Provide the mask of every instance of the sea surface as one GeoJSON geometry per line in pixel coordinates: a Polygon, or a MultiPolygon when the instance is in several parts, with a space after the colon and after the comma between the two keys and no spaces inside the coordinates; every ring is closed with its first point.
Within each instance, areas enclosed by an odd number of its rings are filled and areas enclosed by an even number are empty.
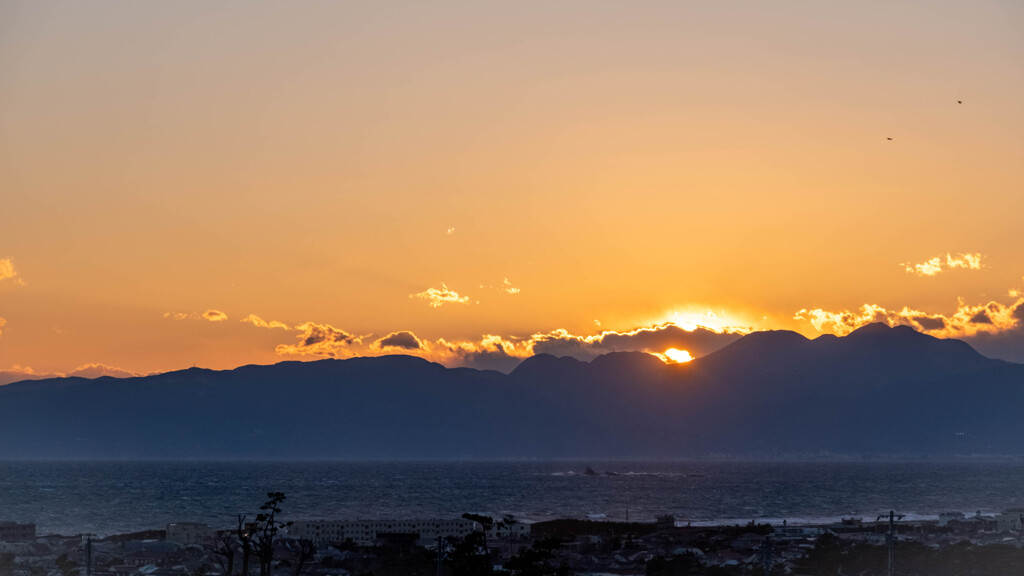
{"type": "Polygon", "coordinates": [[[663,514],[674,514],[677,524],[730,524],[756,522],[826,522],[849,516],[872,520],[891,509],[910,518],[933,518],[946,511],[997,513],[1007,508],[1024,506],[1024,462],[979,462],[493,462],[0,462],[0,521],[35,522],[38,534],[95,534],[101,536],[163,527],[173,521],[198,521],[221,529],[234,526],[240,513],[253,517],[269,491],[285,492],[282,519],[397,519],[456,518],[466,511],[501,516],[509,514],[526,521],[567,518],[649,521],[663,514]]]}

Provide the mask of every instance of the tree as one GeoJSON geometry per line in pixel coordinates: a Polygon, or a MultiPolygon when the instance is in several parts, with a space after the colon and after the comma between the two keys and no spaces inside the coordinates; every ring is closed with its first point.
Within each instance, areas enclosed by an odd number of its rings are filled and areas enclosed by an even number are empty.
{"type": "Polygon", "coordinates": [[[517,555],[509,559],[505,567],[513,574],[517,576],[566,576],[572,572],[565,564],[554,565],[555,556],[553,552],[563,544],[559,538],[549,538],[534,543],[531,548],[521,550],[517,555]]]}
{"type": "Polygon", "coordinates": [[[460,541],[453,544],[447,557],[453,576],[478,576],[491,573],[492,569],[488,552],[485,543],[484,533],[473,531],[460,541]]]}
{"type": "Polygon", "coordinates": [[[313,558],[316,552],[316,546],[312,540],[303,538],[298,541],[298,548],[292,572],[293,576],[299,576],[308,561],[313,558]]]}
{"type": "Polygon", "coordinates": [[[507,537],[508,551],[506,556],[511,557],[511,551],[512,529],[513,526],[519,523],[512,515],[507,515],[495,525],[500,529],[508,529],[507,537]]]}
{"type": "MultiPolygon", "coordinates": [[[[250,576],[250,559],[254,554],[259,562],[259,576],[270,576],[273,568],[274,554],[274,539],[281,529],[291,525],[291,522],[282,522],[276,518],[281,511],[280,504],[286,498],[282,492],[268,492],[267,496],[268,500],[261,506],[254,522],[247,522],[247,515],[238,514],[235,533],[220,536],[217,540],[214,551],[223,574],[227,576],[250,576]],[[241,567],[235,572],[236,559],[240,552],[241,567]]],[[[300,544],[298,573],[315,551],[311,541],[307,544],[300,544]]],[[[78,576],[64,574],[61,576],[78,576]]]]}
{"type": "Polygon", "coordinates": [[[293,522],[282,522],[276,519],[281,510],[280,505],[286,498],[282,492],[270,492],[266,494],[268,499],[260,508],[261,512],[257,514],[251,534],[253,548],[256,553],[260,563],[259,576],[269,576],[272,570],[274,553],[273,544],[275,538],[280,529],[290,526],[293,522]]]}
{"type": "Polygon", "coordinates": [[[487,549],[486,532],[494,526],[494,519],[489,516],[467,513],[463,513],[462,518],[478,523],[482,526],[483,534],[483,547],[486,552],[487,549]]]}

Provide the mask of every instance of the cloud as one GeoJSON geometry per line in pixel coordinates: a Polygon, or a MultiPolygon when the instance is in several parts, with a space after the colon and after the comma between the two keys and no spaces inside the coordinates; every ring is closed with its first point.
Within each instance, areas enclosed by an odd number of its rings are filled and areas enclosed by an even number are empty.
{"type": "Polygon", "coordinates": [[[3,330],[3,328],[7,323],[6,319],[0,317],[0,336],[2,336],[3,330]]]}
{"type": "Polygon", "coordinates": [[[527,339],[506,338],[496,335],[484,335],[479,342],[449,342],[443,339],[427,345],[427,357],[446,365],[454,365],[487,370],[495,370],[507,373],[514,369],[523,359],[532,355],[531,344],[527,339]]]}
{"type": "Polygon", "coordinates": [[[398,348],[406,350],[419,350],[424,348],[423,344],[412,332],[406,331],[394,332],[374,342],[371,347],[382,350],[386,348],[398,348]]]}
{"type": "Polygon", "coordinates": [[[581,336],[573,335],[564,330],[556,330],[548,333],[534,334],[531,339],[531,350],[537,354],[544,353],[560,356],[571,356],[581,360],[590,360],[600,355],[615,351],[638,351],[652,353],[661,353],[670,348],[688,351],[695,358],[711,353],[735,341],[749,331],[744,329],[734,329],[717,331],[702,327],[689,330],[672,323],[668,323],[649,327],[639,328],[628,332],[606,331],[590,336],[581,336]]]}
{"type": "Polygon", "coordinates": [[[302,332],[298,337],[298,343],[293,345],[283,344],[276,346],[275,352],[280,355],[310,355],[334,357],[353,354],[349,347],[354,344],[361,344],[362,337],[358,337],[330,325],[311,322],[306,322],[293,328],[302,332]]]}
{"type": "Polygon", "coordinates": [[[267,321],[254,314],[251,314],[241,320],[241,322],[248,323],[260,328],[268,328],[266,329],[280,328],[286,330],[292,330],[287,324],[275,320],[267,321]]]}
{"type": "Polygon", "coordinates": [[[410,295],[409,298],[416,298],[427,301],[431,307],[437,308],[447,303],[453,303],[466,304],[470,300],[468,296],[461,296],[456,292],[449,289],[443,282],[440,289],[436,288],[430,288],[422,292],[410,295]]]}
{"type": "Polygon", "coordinates": [[[963,299],[959,299],[955,310],[949,314],[929,313],[905,307],[899,310],[890,310],[874,304],[864,304],[856,311],[847,310],[832,312],[821,309],[802,309],[795,314],[794,319],[808,321],[819,332],[832,332],[839,335],[845,335],[862,326],[876,322],[882,322],[891,326],[906,325],[926,334],[942,338],[968,338],[983,334],[997,334],[1017,329],[1023,324],[1019,311],[1024,303],[1024,298],[1011,291],[1017,298],[1009,304],[992,301],[982,304],[967,304],[963,299]]]}
{"type": "Polygon", "coordinates": [[[13,365],[8,371],[0,371],[0,385],[26,380],[34,380],[69,377],[96,378],[104,376],[109,376],[119,378],[124,378],[145,375],[100,363],[89,363],[78,367],[68,372],[38,372],[29,366],[13,365]]]}
{"type": "Polygon", "coordinates": [[[503,291],[509,294],[517,294],[521,291],[519,288],[513,287],[507,277],[505,277],[501,288],[503,291]]]}
{"type": "Polygon", "coordinates": [[[979,270],[983,269],[981,253],[962,253],[955,255],[947,253],[944,260],[941,256],[937,256],[923,263],[918,264],[902,263],[906,272],[920,276],[934,276],[942,272],[953,269],[979,270]]]}
{"type": "Polygon", "coordinates": [[[5,385],[14,382],[25,380],[34,380],[55,377],[60,377],[64,374],[56,373],[39,373],[29,366],[24,366],[15,364],[8,370],[4,371],[0,371],[0,385],[5,385]]]}
{"type": "Polygon", "coordinates": [[[227,320],[228,316],[222,311],[210,309],[200,314],[194,312],[190,313],[170,312],[163,313],[163,317],[174,320],[198,320],[202,319],[212,322],[219,322],[227,320]]]}
{"type": "Polygon", "coordinates": [[[227,315],[223,312],[218,310],[208,310],[201,315],[205,319],[212,322],[217,322],[224,321],[228,319],[227,315]]]}
{"type": "Polygon", "coordinates": [[[139,376],[142,374],[100,363],[89,363],[76,368],[65,375],[71,377],[96,378],[104,376],[109,376],[117,378],[125,378],[139,376]]]}
{"type": "Polygon", "coordinates": [[[14,268],[12,260],[9,258],[0,259],[0,281],[17,277],[17,273],[14,268]]]}
{"type": "Polygon", "coordinates": [[[25,282],[19,277],[17,272],[14,267],[12,259],[8,258],[0,259],[0,281],[11,280],[17,285],[24,286],[25,282]]]}

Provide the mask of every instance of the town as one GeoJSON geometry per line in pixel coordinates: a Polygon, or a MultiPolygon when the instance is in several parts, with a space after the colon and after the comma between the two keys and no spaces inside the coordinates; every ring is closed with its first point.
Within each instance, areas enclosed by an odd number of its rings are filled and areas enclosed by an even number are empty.
{"type": "Polygon", "coordinates": [[[874,518],[846,518],[834,524],[816,525],[746,523],[728,526],[693,526],[667,515],[652,522],[618,522],[570,519],[530,522],[465,513],[461,518],[406,520],[319,520],[281,521],[282,494],[274,492],[254,517],[239,516],[234,527],[220,530],[199,522],[173,522],[160,529],[101,537],[90,535],[39,535],[32,523],[0,522],[0,576],[375,576],[408,575],[470,576],[478,574],[538,575],[704,575],[713,576],[926,574],[930,575],[989,576],[1019,573],[1024,566],[1024,508],[1014,508],[995,515],[944,513],[936,520],[905,520],[894,512],[874,518]]]}

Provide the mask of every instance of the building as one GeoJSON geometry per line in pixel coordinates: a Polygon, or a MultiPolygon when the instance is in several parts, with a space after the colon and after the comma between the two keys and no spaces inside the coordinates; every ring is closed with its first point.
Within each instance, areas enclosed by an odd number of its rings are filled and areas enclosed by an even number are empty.
{"type": "Polygon", "coordinates": [[[0,542],[24,542],[34,540],[36,536],[36,527],[34,523],[0,522],[0,542]]]}
{"type": "Polygon", "coordinates": [[[1024,508],[1011,508],[996,516],[997,530],[1000,532],[1021,531],[1024,523],[1024,508]]]}
{"type": "Polygon", "coordinates": [[[165,540],[186,545],[199,544],[204,544],[212,541],[215,533],[206,523],[186,522],[175,522],[167,524],[165,540]]]}
{"type": "Polygon", "coordinates": [[[938,521],[938,526],[943,527],[948,525],[952,521],[959,521],[964,520],[965,516],[964,512],[944,512],[939,514],[938,521]]]}
{"type": "Polygon", "coordinates": [[[415,520],[362,520],[358,521],[316,520],[296,521],[286,529],[284,535],[290,538],[308,539],[319,545],[338,544],[350,540],[356,545],[365,546],[373,546],[379,539],[379,534],[418,534],[417,544],[423,546],[435,543],[438,537],[446,538],[451,537],[463,538],[474,531],[476,523],[462,518],[445,520],[439,519],[415,520]]]}

